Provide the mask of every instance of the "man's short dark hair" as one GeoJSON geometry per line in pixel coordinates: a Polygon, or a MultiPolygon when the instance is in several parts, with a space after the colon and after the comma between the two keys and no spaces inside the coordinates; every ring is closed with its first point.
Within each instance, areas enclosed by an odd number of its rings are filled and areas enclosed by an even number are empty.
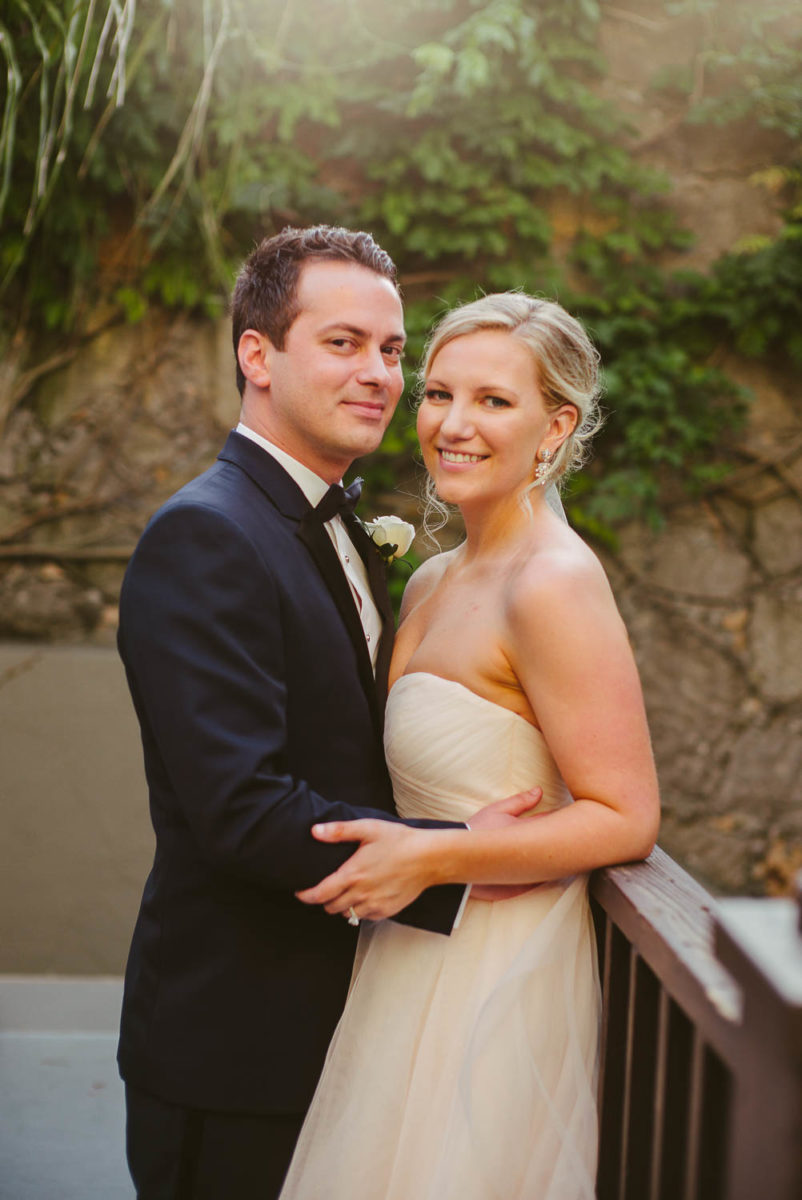
{"type": "MultiPolygon", "coordinates": [[[[352,262],[365,267],[388,279],[397,287],[397,271],[392,259],[374,240],[370,234],[324,225],[305,228],[287,227],[276,235],[263,239],[244,262],[234,286],[230,307],[235,358],[242,333],[250,328],[266,335],[277,349],[282,350],[287,333],[300,311],[297,295],[300,270],[307,261],[330,260],[352,262]]],[[[241,396],[244,390],[245,380],[237,360],[237,386],[241,396]]]]}

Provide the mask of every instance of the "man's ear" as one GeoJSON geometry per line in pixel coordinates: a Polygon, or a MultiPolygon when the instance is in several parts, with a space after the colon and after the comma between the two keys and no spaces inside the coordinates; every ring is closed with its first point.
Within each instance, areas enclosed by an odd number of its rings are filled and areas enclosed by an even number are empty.
{"type": "Polygon", "coordinates": [[[260,389],[264,389],[270,386],[270,368],[272,344],[267,336],[252,329],[247,329],[241,334],[238,345],[237,355],[240,368],[246,379],[260,389]]]}

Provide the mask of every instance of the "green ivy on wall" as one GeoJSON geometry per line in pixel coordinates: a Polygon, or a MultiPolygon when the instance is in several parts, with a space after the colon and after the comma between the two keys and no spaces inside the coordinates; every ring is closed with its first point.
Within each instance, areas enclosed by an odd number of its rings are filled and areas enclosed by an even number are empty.
{"type": "MultiPolygon", "coordinates": [[[[592,468],[574,483],[568,502],[575,520],[601,536],[633,513],[658,518],[664,498],[678,486],[698,490],[725,471],[727,438],[744,414],[745,397],[713,363],[716,348],[802,360],[802,165],[797,148],[802,122],[801,33],[794,4],[715,0],[648,4],[650,14],[698,21],[700,51],[694,66],[654,78],[655,93],[684,105],[683,121],[714,125],[742,122],[770,131],[778,152],[761,181],[786,206],[783,233],[736,248],[705,274],[670,274],[660,264],[689,241],[673,216],[666,180],[639,163],[627,118],[604,95],[606,67],[597,43],[604,4],[589,0],[301,0],[120,0],[113,6],[78,0],[11,0],[11,19],[0,23],[0,47],[8,69],[0,139],[0,314],[5,347],[27,343],[27,361],[85,335],[102,319],[140,320],[151,304],[220,315],[235,268],[256,238],[288,223],[323,221],[370,228],[399,262],[407,302],[412,362],[436,313],[483,290],[520,288],[556,297],[587,321],[605,362],[607,423],[592,468]]],[[[415,443],[409,406],[402,406],[369,482],[387,488],[415,443]]]]}

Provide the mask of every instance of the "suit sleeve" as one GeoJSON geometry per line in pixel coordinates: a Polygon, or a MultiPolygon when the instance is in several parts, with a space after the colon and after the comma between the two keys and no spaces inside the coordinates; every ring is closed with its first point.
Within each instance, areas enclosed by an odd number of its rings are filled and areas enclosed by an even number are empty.
{"type": "MultiPolygon", "coordinates": [[[[337,868],[353,851],[347,846],[330,846],[316,841],[309,832],[313,823],[367,817],[396,820],[385,811],[329,801],[286,769],[286,676],[280,598],[269,570],[238,525],[214,509],[193,505],[164,510],[148,527],[130,564],[121,596],[120,646],[146,745],[152,802],[179,808],[172,817],[188,825],[198,852],[211,867],[263,888],[293,891],[309,887],[337,868]]],[[[450,932],[462,895],[462,887],[432,888],[398,916],[403,921],[440,932],[450,932]]]]}

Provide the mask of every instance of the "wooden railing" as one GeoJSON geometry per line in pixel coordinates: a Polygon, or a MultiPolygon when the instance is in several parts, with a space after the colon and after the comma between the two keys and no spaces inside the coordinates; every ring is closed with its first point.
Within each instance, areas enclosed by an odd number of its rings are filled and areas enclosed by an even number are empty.
{"type": "Polygon", "coordinates": [[[644,863],[596,872],[591,885],[603,990],[598,1200],[802,1200],[802,941],[799,906],[792,900],[773,899],[716,901],[659,849],[644,863]]]}

